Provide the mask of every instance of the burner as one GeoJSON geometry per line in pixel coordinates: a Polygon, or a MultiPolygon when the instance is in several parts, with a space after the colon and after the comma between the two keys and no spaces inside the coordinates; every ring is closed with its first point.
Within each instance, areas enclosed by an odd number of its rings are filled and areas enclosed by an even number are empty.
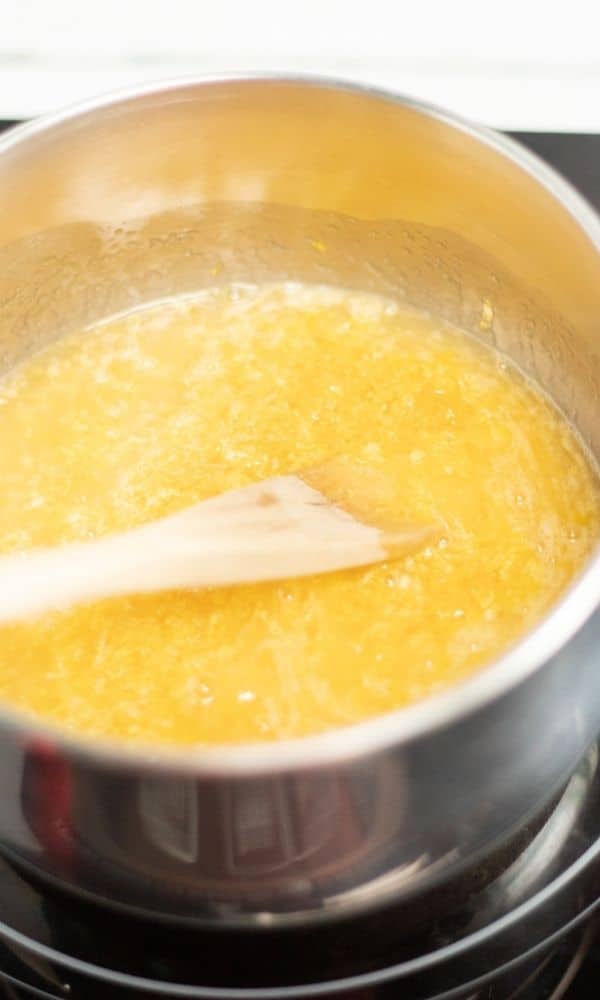
{"type": "Polygon", "coordinates": [[[507,867],[491,881],[468,874],[469,885],[479,885],[465,901],[464,893],[454,909],[430,910],[442,914],[415,926],[411,918],[415,904],[391,907],[347,920],[325,923],[313,929],[233,931],[177,927],[127,915],[70,897],[23,873],[4,858],[0,863],[3,915],[1,969],[18,982],[27,982],[51,996],[93,996],[90,980],[97,981],[96,989],[123,990],[134,987],[164,996],[251,998],[329,996],[391,998],[401,986],[413,1000],[452,995],[469,981],[472,996],[492,978],[495,984],[510,983],[513,990],[551,966],[563,976],[572,956],[557,946],[568,932],[579,935],[578,924],[595,908],[600,888],[600,772],[597,747],[593,747],[579,766],[544,825],[507,867]]]}
{"type": "MultiPolygon", "coordinates": [[[[591,1000],[596,997],[596,976],[590,986],[589,993],[573,995],[571,988],[590,953],[597,931],[597,925],[591,922],[584,930],[570,935],[551,951],[528,962],[520,962],[481,987],[468,986],[458,992],[452,990],[451,997],[466,1000],[569,1000],[591,1000]]],[[[61,997],[65,1000],[105,1000],[109,990],[111,1000],[132,1000],[143,995],[144,1000],[165,1000],[165,994],[153,991],[140,994],[129,989],[90,980],[72,985],[55,982],[55,993],[32,985],[22,985],[27,979],[17,967],[12,968],[10,955],[0,987],[0,1000],[25,1000],[36,997],[54,998],[61,997]]],[[[396,983],[339,994],[340,1000],[392,1000],[397,997],[396,983]]],[[[445,992],[430,1000],[448,1000],[449,994],[445,992]]],[[[319,994],[326,998],[333,994],[319,994]]]]}

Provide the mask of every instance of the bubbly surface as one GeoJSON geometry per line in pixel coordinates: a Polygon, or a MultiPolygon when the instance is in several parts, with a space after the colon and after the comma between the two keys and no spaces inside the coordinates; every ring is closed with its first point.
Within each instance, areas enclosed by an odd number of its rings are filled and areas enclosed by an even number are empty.
{"type": "Polygon", "coordinates": [[[537,620],[575,574],[599,537],[600,507],[596,474],[567,423],[548,401],[501,357],[457,331],[374,296],[315,286],[228,287],[142,309],[69,337],[31,358],[0,384],[0,552],[85,539],[134,526],[230,488],[325,462],[340,454],[360,469],[383,471],[390,485],[389,510],[409,520],[443,519],[448,529],[436,543],[407,558],[361,570],[274,584],[113,599],[0,629],[0,698],[78,733],[158,744],[220,743],[293,737],[355,722],[415,701],[462,679],[501,652],[537,620]]]}

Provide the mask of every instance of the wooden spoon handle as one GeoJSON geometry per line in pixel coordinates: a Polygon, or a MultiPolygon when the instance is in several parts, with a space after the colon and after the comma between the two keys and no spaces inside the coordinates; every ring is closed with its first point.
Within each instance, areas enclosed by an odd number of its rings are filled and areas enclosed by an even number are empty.
{"type": "Polygon", "coordinates": [[[152,551],[139,544],[128,544],[127,536],[100,540],[96,542],[69,545],[53,549],[41,549],[0,558],[0,622],[27,618],[73,604],[130,592],[134,583],[148,573],[156,577],[156,566],[152,567],[152,551]]]}
{"type": "Polygon", "coordinates": [[[252,538],[227,537],[218,533],[200,538],[197,531],[192,540],[142,529],[92,542],[32,551],[0,558],[0,622],[31,617],[51,610],[113,596],[155,592],[184,587],[222,586],[310,575],[369,563],[385,557],[385,551],[375,537],[352,539],[342,545],[320,539],[303,538],[292,532],[288,538],[254,530],[252,538]]]}
{"type": "Polygon", "coordinates": [[[0,558],[0,622],[30,617],[50,610],[109,597],[195,587],[220,586],[304,576],[366,565],[410,552],[429,541],[436,529],[430,525],[410,527],[390,533],[359,521],[326,500],[320,493],[296,476],[278,477],[207,500],[183,511],[133,530],[87,543],[75,543],[51,549],[35,550],[0,558]]]}

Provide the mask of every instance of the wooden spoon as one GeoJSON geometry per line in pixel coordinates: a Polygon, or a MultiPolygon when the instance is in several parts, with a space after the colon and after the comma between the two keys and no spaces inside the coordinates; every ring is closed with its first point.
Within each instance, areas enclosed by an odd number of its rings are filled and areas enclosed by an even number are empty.
{"type": "Polygon", "coordinates": [[[431,540],[440,530],[436,524],[407,524],[385,525],[356,517],[356,495],[367,516],[379,506],[382,480],[334,461],[309,472],[271,478],[203,501],[181,511],[129,531],[88,542],[23,552],[0,558],[0,622],[24,618],[69,605],[115,596],[180,588],[232,585],[325,573],[374,563],[407,554],[431,540]],[[351,493],[353,513],[338,504],[340,495],[347,499],[351,493]],[[353,476],[361,488],[349,489],[353,476]]]}

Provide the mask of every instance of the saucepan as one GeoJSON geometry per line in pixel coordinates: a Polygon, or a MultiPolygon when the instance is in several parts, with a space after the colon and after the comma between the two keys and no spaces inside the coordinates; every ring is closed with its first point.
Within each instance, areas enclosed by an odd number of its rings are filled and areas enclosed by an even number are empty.
{"type": "MultiPolygon", "coordinates": [[[[553,397],[598,458],[600,450],[600,222],[588,205],[557,175],[514,142],[439,110],[389,93],[323,80],[264,77],[196,80],[146,87],[93,102],[8,132],[0,144],[0,372],[64,333],[141,303],[229,281],[306,280],[380,292],[446,319],[507,353],[553,397]]],[[[275,744],[170,751],[86,742],[9,709],[0,710],[0,850],[31,876],[97,903],[175,921],[253,928],[315,923],[428,892],[499,848],[548,809],[600,729],[600,560],[595,556],[545,619],[502,656],[466,681],[413,706],[338,731],[275,744]]]]}

